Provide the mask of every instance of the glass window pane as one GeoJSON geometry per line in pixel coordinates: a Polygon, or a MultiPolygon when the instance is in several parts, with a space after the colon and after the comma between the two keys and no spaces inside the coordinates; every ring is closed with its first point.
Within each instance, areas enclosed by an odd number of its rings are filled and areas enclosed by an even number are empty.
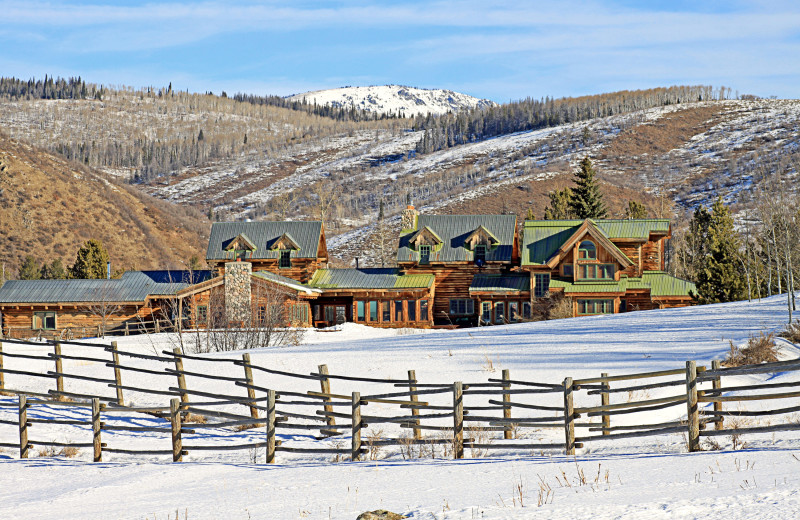
{"type": "Polygon", "coordinates": [[[495,323],[503,323],[504,321],[504,303],[502,302],[496,302],[494,306],[495,308],[495,323]]]}
{"type": "Polygon", "coordinates": [[[531,308],[531,303],[529,302],[523,302],[523,315],[524,319],[529,319],[532,317],[531,308]]]}
{"type": "Polygon", "coordinates": [[[381,303],[382,307],[382,320],[387,323],[391,321],[390,302],[388,301],[384,301],[381,303]]]}
{"type": "Polygon", "coordinates": [[[458,314],[458,300],[454,299],[450,299],[450,313],[451,315],[458,314]]]}
{"type": "Polygon", "coordinates": [[[400,322],[404,321],[403,318],[403,301],[395,301],[395,320],[396,322],[400,322]]]}
{"type": "Polygon", "coordinates": [[[408,300],[407,303],[407,307],[408,321],[416,321],[416,301],[414,300],[408,300]]]}
{"type": "Polygon", "coordinates": [[[356,316],[356,321],[364,321],[365,319],[365,302],[361,301],[357,301],[356,304],[357,309],[356,316]]]}
{"type": "Polygon", "coordinates": [[[374,322],[378,321],[378,302],[376,301],[371,301],[369,302],[370,312],[370,318],[369,316],[370,321],[374,322]]]}
{"type": "Polygon", "coordinates": [[[491,323],[491,302],[482,302],[482,307],[481,320],[485,323],[491,323]]]}
{"type": "Polygon", "coordinates": [[[421,300],[420,303],[420,320],[423,321],[428,321],[428,300],[421,300]]]}
{"type": "Polygon", "coordinates": [[[508,314],[509,316],[509,320],[513,322],[519,321],[518,304],[518,302],[509,302],[509,310],[508,314]]]}

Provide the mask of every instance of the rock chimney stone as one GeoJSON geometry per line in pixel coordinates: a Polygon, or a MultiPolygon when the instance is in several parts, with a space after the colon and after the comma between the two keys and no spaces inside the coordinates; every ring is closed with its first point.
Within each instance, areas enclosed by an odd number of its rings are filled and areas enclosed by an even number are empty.
{"type": "Polygon", "coordinates": [[[419,215],[419,211],[417,211],[413,205],[408,205],[406,209],[401,212],[401,230],[416,230],[417,226],[417,216],[419,215]]]}
{"type": "Polygon", "coordinates": [[[238,261],[236,262],[229,262],[225,264],[224,284],[225,288],[225,310],[227,319],[229,323],[235,323],[245,325],[249,325],[251,318],[251,285],[252,263],[238,261]]]}

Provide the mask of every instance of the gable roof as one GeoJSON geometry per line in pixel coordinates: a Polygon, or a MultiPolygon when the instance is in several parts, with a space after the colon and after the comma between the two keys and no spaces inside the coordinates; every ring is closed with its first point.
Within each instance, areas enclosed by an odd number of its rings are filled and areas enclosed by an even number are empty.
{"type": "MultiPolygon", "coordinates": [[[[512,258],[516,229],[516,215],[420,215],[417,217],[419,229],[428,228],[442,240],[442,244],[430,253],[430,262],[447,262],[474,261],[474,253],[465,247],[465,243],[468,237],[476,231],[479,227],[483,226],[487,232],[498,240],[498,244],[486,252],[486,260],[510,262],[512,258]]],[[[419,261],[419,253],[411,246],[410,241],[418,231],[406,231],[400,235],[397,262],[419,261]]]]}
{"type": "Polygon", "coordinates": [[[297,221],[265,222],[217,222],[212,225],[206,257],[207,260],[233,260],[232,251],[225,251],[229,244],[240,235],[246,236],[256,248],[247,259],[279,259],[281,250],[273,250],[272,246],[286,235],[297,245],[299,249],[292,249],[291,258],[302,258],[311,259],[316,258],[322,240],[322,221],[297,221]]]}
{"type": "Polygon", "coordinates": [[[199,283],[210,278],[210,270],[197,271],[164,270],[160,271],[128,271],[118,279],[25,280],[9,280],[0,289],[0,304],[29,304],[113,302],[119,303],[123,302],[138,303],[144,302],[149,296],[171,296],[194,283],[199,283]]]}
{"type": "MultiPolygon", "coordinates": [[[[524,222],[521,248],[522,254],[521,265],[545,265],[571,237],[576,234],[585,221],[581,220],[536,220],[524,222]]],[[[644,242],[649,240],[651,234],[662,235],[670,234],[670,221],[666,219],[639,219],[635,220],[615,219],[600,220],[588,219],[609,239],[631,240],[644,242]]],[[[622,254],[619,248],[613,247],[622,254]]]]}
{"type": "Polygon", "coordinates": [[[398,269],[388,268],[374,268],[352,269],[339,268],[341,269],[318,269],[307,285],[312,288],[327,289],[399,289],[428,288],[434,283],[434,275],[426,274],[400,275],[398,269]]]}
{"type": "MultiPolygon", "coordinates": [[[[240,233],[233,239],[228,241],[227,245],[225,247],[226,251],[236,250],[237,246],[245,246],[246,249],[252,251],[257,248],[252,240],[244,233],[240,233]]],[[[243,248],[239,247],[238,250],[243,248]]]]}

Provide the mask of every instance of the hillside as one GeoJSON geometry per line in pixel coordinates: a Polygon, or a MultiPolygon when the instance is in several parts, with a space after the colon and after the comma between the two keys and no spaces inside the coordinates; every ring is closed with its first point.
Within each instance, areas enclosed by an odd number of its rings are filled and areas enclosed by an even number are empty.
{"type": "MultiPolygon", "coordinates": [[[[627,96],[635,102],[617,106],[615,115],[582,120],[572,110],[591,116],[591,107],[601,107],[607,95],[559,101],[565,112],[549,109],[556,119],[574,121],[460,144],[425,154],[415,152],[424,136],[427,118],[339,120],[303,110],[209,95],[149,89],[107,89],[102,99],[50,100],[20,98],[0,102],[0,123],[12,136],[76,159],[109,174],[134,180],[137,188],[154,197],[197,209],[217,220],[266,219],[325,219],[331,252],[338,263],[349,264],[356,255],[369,266],[378,263],[373,245],[382,236],[391,236],[408,197],[423,212],[452,213],[508,212],[524,218],[529,209],[541,218],[550,191],[569,185],[577,163],[585,156],[593,158],[612,218],[622,216],[629,199],[643,202],[653,217],[680,217],[699,204],[708,204],[720,195],[739,210],[748,206],[763,182],[779,175],[786,190],[795,191],[800,139],[794,130],[800,119],[800,100],[720,100],[707,93],[708,102],[662,99],[663,89],[610,95],[611,100],[627,96]],[[376,221],[382,200],[387,221],[383,232],[377,233],[376,221]]],[[[473,110],[447,118],[463,118],[477,117],[473,110]]],[[[503,121],[503,106],[484,111],[496,113],[503,121]]]]}
{"type": "Polygon", "coordinates": [[[304,101],[309,104],[330,105],[339,108],[354,108],[375,113],[401,115],[405,117],[432,114],[437,115],[474,108],[484,108],[497,105],[491,101],[444,89],[425,89],[396,85],[384,85],[386,86],[347,87],[309,92],[293,95],[288,98],[293,101],[304,101]]]}
{"type": "Polygon", "coordinates": [[[25,255],[32,255],[40,262],[60,258],[65,265],[71,265],[78,249],[87,239],[101,239],[110,254],[113,269],[150,269],[183,267],[193,254],[203,259],[208,225],[196,211],[180,208],[145,195],[129,185],[113,180],[91,169],[70,162],[30,145],[0,134],[0,256],[0,260],[12,275],[25,255]]]}

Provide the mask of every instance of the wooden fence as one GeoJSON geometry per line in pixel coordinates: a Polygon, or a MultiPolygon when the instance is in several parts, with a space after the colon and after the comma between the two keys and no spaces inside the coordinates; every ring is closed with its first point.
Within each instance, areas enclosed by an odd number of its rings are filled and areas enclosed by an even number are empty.
{"type": "Polygon", "coordinates": [[[6,339],[6,345],[33,345],[53,349],[45,355],[0,348],[0,391],[10,398],[0,399],[0,408],[16,407],[16,420],[0,420],[0,424],[19,427],[19,443],[0,443],[0,447],[19,449],[20,458],[28,457],[32,446],[92,449],[94,461],[101,461],[104,453],[171,456],[176,462],[189,452],[265,449],[267,462],[274,462],[276,452],[327,454],[358,460],[377,447],[394,446],[410,454],[414,448],[441,446],[442,452],[461,459],[469,448],[473,454],[487,454],[495,450],[560,451],[570,455],[588,443],[685,432],[689,451],[699,451],[701,437],[800,430],[800,424],[791,421],[743,428],[724,421],[731,417],[783,416],[800,411],[800,404],[769,410],[723,410],[724,403],[799,398],[800,391],[764,393],[779,388],[800,387],[800,381],[723,387],[724,377],[800,370],[800,360],[722,369],[716,361],[709,370],[690,361],[681,369],[579,379],[566,378],[559,384],[514,380],[506,369],[500,377],[473,383],[419,383],[414,369],[398,380],[331,374],[326,365],[320,365],[315,373],[301,374],[253,364],[248,352],[235,359],[184,354],[177,348],[154,355],[120,350],[114,341],[110,345],[67,341],[39,343],[6,339]],[[159,449],[131,449],[102,443],[103,433],[118,431],[160,433],[172,440],[159,449]],[[263,430],[263,440],[248,443],[202,444],[202,439],[184,440],[185,435],[209,429],[236,432],[244,428],[263,430]],[[85,442],[59,442],[36,437],[39,424],[83,426],[87,432],[85,442]],[[291,446],[277,437],[294,432],[310,432],[320,441],[350,434],[350,446],[291,446]],[[108,377],[70,373],[64,369],[64,360],[80,363],[103,363],[108,369],[108,377]],[[319,387],[305,392],[280,389],[279,383],[256,384],[255,373],[261,378],[302,380],[319,387]],[[542,442],[521,436],[523,432],[544,429],[564,429],[563,442],[542,442]],[[144,407],[125,404],[128,394],[145,394],[165,399],[162,407],[144,407]],[[686,419],[655,423],[646,419],[648,413],[677,406],[676,416],[682,417],[685,406],[686,419]],[[8,359],[51,364],[45,373],[6,367],[8,359]],[[8,386],[6,377],[27,376],[43,383],[35,391],[8,386]],[[158,389],[126,382],[134,373],[160,377],[158,389]],[[83,419],[60,419],[48,411],[62,406],[81,411],[83,419]],[[64,352],[75,347],[94,349],[96,355],[73,355],[64,352]],[[396,434],[365,434],[368,426],[394,429],[396,434]],[[336,393],[332,386],[358,384],[359,391],[336,393]],[[90,384],[92,391],[69,391],[67,383],[90,384]],[[130,417],[145,418],[154,424],[130,426],[130,417]],[[44,410],[44,417],[30,417],[29,410],[44,410]],[[187,371],[185,361],[201,368],[187,371]],[[650,392],[669,394],[651,398],[650,392]],[[221,382],[230,390],[219,391],[221,382]],[[215,383],[211,390],[202,382],[215,383]],[[240,375],[222,375],[233,370],[240,375]]]}

